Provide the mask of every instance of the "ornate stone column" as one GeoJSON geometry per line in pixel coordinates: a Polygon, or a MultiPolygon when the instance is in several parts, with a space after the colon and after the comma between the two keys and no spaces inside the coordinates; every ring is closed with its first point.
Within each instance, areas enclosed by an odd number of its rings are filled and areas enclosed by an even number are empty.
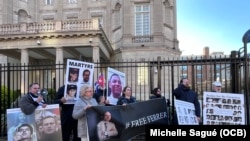
{"type": "Polygon", "coordinates": [[[28,49],[24,48],[26,49],[21,49],[21,64],[26,64],[26,66],[29,62],[29,56],[28,49]]]}
{"type": "Polygon", "coordinates": [[[56,86],[56,90],[63,85],[65,81],[64,76],[65,76],[64,69],[64,65],[61,65],[64,63],[63,48],[61,47],[56,47],[56,63],[55,61],[56,65],[56,76],[55,78],[56,82],[55,80],[56,85],[54,86],[56,86]]]}
{"type": "Polygon", "coordinates": [[[27,70],[28,70],[29,60],[29,56],[28,49],[24,48],[25,49],[21,49],[21,63],[22,67],[21,76],[21,94],[23,95],[28,92],[28,84],[29,86],[28,81],[29,83],[28,78],[28,74],[29,74],[27,70]]]}
{"type": "Polygon", "coordinates": [[[96,45],[92,47],[93,49],[93,56],[92,54],[93,58],[92,56],[93,61],[95,64],[94,74],[98,74],[96,75],[94,75],[94,79],[93,77],[94,81],[94,83],[97,79],[98,75],[100,72],[97,71],[99,70],[95,69],[100,67],[98,66],[100,61],[100,49],[98,45],[96,45]]]}
{"type": "Polygon", "coordinates": [[[100,60],[100,50],[99,46],[95,45],[94,47],[93,45],[93,58],[92,58],[94,62],[99,62],[100,60]]]}

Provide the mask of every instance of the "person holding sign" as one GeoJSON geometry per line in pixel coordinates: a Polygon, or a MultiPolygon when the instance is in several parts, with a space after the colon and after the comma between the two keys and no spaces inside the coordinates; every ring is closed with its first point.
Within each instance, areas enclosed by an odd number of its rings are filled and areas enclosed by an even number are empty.
{"type": "MultiPolygon", "coordinates": [[[[150,95],[149,99],[164,98],[165,100],[165,98],[161,93],[161,89],[157,87],[152,90],[152,94],[150,95]]],[[[167,99],[166,98],[167,106],[170,107],[170,101],[171,100],[167,99]]]]}
{"type": "MultiPolygon", "coordinates": [[[[197,118],[198,123],[199,122],[201,121],[200,116],[201,109],[200,108],[200,104],[198,100],[198,96],[195,92],[190,89],[189,84],[189,80],[186,78],[182,78],[180,82],[178,87],[174,90],[173,95],[174,95],[176,99],[188,102],[193,103],[195,108],[195,114],[197,118]]],[[[176,118],[176,114],[174,117],[174,124],[177,124],[178,126],[178,120],[176,118]]]]}
{"type": "Polygon", "coordinates": [[[77,100],[74,106],[73,112],[72,115],[74,119],[78,120],[78,137],[81,138],[81,141],[86,141],[88,140],[87,123],[86,110],[92,106],[96,106],[98,105],[97,101],[93,97],[93,91],[92,87],[87,85],[83,85],[80,90],[80,99],[77,100]]]}
{"type": "Polygon", "coordinates": [[[216,92],[221,93],[221,89],[222,85],[221,82],[217,81],[216,81],[214,82],[213,83],[212,92],[216,92]]]}
{"type": "Polygon", "coordinates": [[[160,98],[164,96],[161,95],[161,89],[159,88],[154,88],[151,95],[150,94],[150,99],[160,98]]]}
{"type": "Polygon", "coordinates": [[[100,105],[112,105],[110,104],[109,104],[109,100],[106,99],[107,94],[107,90],[105,86],[105,79],[103,74],[101,73],[98,78],[97,82],[95,84],[95,92],[93,96],[99,104],[100,105]]]}
{"type": "Polygon", "coordinates": [[[74,106],[75,105],[71,103],[69,104],[64,104],[68,101],[67,100],[64,96],[65,89],[65,85],[64,85],[60,87],[57,92],[57,96],[54,102],[55,103],[60,105],[61,109],[61,121],[63,141],[69,141],[71,136],[73,139],[73,141],[80,141],[81,139],[77,137],[77,120],[72,117],[73,110],[74,106]]]}
{"type": "Polygon", "coordinates": [[[127,105],[128,104],[137,102],[135,97],[132,96],[132,91],[130,87],[129,86],[125,86],[123,90],[123,93],[121,97],[120,96],[117,102],[117,105],[127,105]]]}

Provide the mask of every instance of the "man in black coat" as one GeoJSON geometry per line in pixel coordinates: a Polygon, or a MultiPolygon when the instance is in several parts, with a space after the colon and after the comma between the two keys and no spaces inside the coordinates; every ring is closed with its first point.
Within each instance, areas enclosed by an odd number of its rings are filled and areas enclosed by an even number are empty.
{"type": "Polygon", "coordinates": [[[73,119],[72,114],[74,106],[74,104],[64,104],[66,101],[65,96],[64,98],[65,86],[64,84],[63,86],[59,88],[57,92],[57,96],[55,100],[55,103],[60,104],[61,110],[61,123],[62,131],[63,141],[69,141],[71,136],[71,133],[73,133],[73,141],[78,141],[82,140],[77,136],[77,120],[73,119]]]}
{"type": "MultiPolygon", "coordinates": [[[[174,95],[176,99],[188,102],[193,103],[195,108],[195,114],[197,118],[197,119],[199,123],[201,119],[200,118],[200,114],[201,110],[200,108],[200,104],[198,100],[198,96],[194,91],[190,89],[189,84],[189,82],[187,78],[185,78],[181,80],[179,86],[174,90],[173,95],[174,95]]],[[[178,124],[176,117],[176,114],[174,117],[174,124],[178,124]]]]}

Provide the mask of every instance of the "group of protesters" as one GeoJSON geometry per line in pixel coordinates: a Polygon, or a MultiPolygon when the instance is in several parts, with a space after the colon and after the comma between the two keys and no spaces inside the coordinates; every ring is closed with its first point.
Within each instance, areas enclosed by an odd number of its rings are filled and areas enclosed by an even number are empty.
{"type": "MultiPolygon", "coordinates": [[[[87,109],[98,105],[107,106],[122,105],[126,106],[128,104],[137,102],[136,98],[132,94],[132,89],[128,86],[122,87],[122,83],[120,78],[118,74],[113,74],[109,79],[108,84],[108,88],[106,88],[97,84],[94,90],[91,85],[83,85],[80,89],[80,98],[76,100],[76,102],[72,104],[64,104],[69,100],[65,96],[65,89],[67,89],[65,85],[61,86],[57,91],[57,95],[54,101],[55,104],[59,104],[61,108],[61,121],[57,123],[53,116],[51,120],[55,120],[55,125],[60,124],[62,134],[58,134],[59,129],[52,133],[52,132],[45,135],[40,135],[41,139],[38,141],[42,141],[48,139],[62,138],[63,141],[68,141],[71,139],[74,141],[88,141],[87,122],[86,113],[87,109]],[[106,90],[109,89],[109,91],[106,90]]],[[[43,95],[39,95],[38,92],[40,88],[38,83],[32,83],[29,87],[29,92],[21,98],[20,105],[21,110],[24,114],[28,115],[33,114],[37,107],[40,106],[46,109],[47,103],[43,95]]],[[[201,122],[200,115],[201,110],[200,108],[200,104],[198,100],[198,95],[194,91],[190,89],[189,82],[190,81],[186,78],[180,80],[180,82],[177,88],[173,91],[173,95],[176,99],[181,100],[188,102],[193,103],[195,108],[195,114],[198,121],[201,122]]],[[[161,98],[165,98],[162,94],[160,88],[154,88],[151,93],[149,99],[161,98]]],[[[106,131],[100,132],[100,139],[102,135],[102,139],[99,140],[105,140],[104,137],[114,136],[117,135],[116,129],[112,127],[112,131],[114,131],[112,135],[106,131]]],[[[221,92],[221,83],[217,81],[213,83],[213,92],[221,92]]],[[[104,112],[104,118],[106,115],[106,120],[111,118],[110,112],[104,112]]],[[[173,124],[178,125],[178,121],[174,115],[173,124]]],[[[170,106],[170,100],[166,98],[167,106],[170,106]]],[[[106,125],[107,120],[102,128],[102,130],[107,129],[106,125]]],[[[28,126],[26,127],[32,132],[33,129],[28,126]]],[[[68,87],[70,88],[75,89],[75,85],[74,87],[68,87]]],[[[51,122],[52,125],[52,121],[47,121],[51,122]]],[[[19,128],[21,129],[21,125],[19,128]]]]}

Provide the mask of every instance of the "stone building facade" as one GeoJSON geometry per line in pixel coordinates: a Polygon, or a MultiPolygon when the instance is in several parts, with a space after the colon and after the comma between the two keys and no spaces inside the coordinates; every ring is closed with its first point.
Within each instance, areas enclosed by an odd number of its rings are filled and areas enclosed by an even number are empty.
{"type": "Polygon", "coordinates": [[[0,36],[1,42],[8,42],[0,45],[0,49],[3,50],[2,54],[15,58],[23,63],[26,63],[43,59],[56,60],[62,62],[64,58],[75,58],[80,60],[83,58],[92,58],[95,60],[103,59],[107,60],[114,59],[131,59],[129,58],[142,59],[155,58],[159,56],[164,57],[178,57],[181,53],[178,46],[176,20],[176,5],[175,0],[0,0],[0,27],[0,36]],[[82,21],[90,20],[97,19],[104,33],[98,35],[90,30],[76,30],[70,30],[72,27],[77,26],[77,22],[82,21]],[[29,25],[40,23],[40,28],[32,27],[37,30],[31,34],[27,32],[18,32],[17,27],[22,25],[23,30],[29,25]],[[67,21],[68,30],[58,34],[57,30],[52,29],[55,22],[58,25],[65,23],[67,21]],[[102,47],[99,42],[106,42],[102,47]],[[96,36],[105,36],[98,39],[96,36]],[[51,31],[47,28],[51,25],[51,31]],[[96,54],[101,56],[95,58],[96,54]],[[39,29],[46,29],[43,32],[39,29]],[[7,33],[6,30],[12,30],[7,33]],[[78,40],[85,40],[80,42],[78,40]],[[61,40],[68,40],[64,42],[61,40]],[[55,57],[59,55],[62,57],[55,57]]]}
{"type": "MultiPolygon", "coordinates": [[[[44,62],[61,63],[65,63],[66,59],[89,60],[96,62],[134,59],[137,60],[148,60],[160,58],[168,58],[179,57],[181,53],[179,49],[177,37],[176,10],[176,0],[0,0],[0,57],[3,58],[0,63],[10,63],[14,62],[23,64],[44,62]]],[[[23,72],[21,82],[23,91],[28,82],[26,81],[28,75],[23,72]]],[[[57,78],[64,72],[51,72],[53,77],[57,78]]],[[[56,82],[57,88],[63,82],[56,82]]],[[[138,82],[133,80],[129,80],[132,84],[138,82]]],[[[57,81],[62,81],[65,79],[57,79],[57,81]]],[[[133,75],[129,78],[135,78],[133,75]]],[[[146,93],[151,90],[148,89],[146,93]]],[[[168,82],[167,78],[165,81],[168,82]]]]}

